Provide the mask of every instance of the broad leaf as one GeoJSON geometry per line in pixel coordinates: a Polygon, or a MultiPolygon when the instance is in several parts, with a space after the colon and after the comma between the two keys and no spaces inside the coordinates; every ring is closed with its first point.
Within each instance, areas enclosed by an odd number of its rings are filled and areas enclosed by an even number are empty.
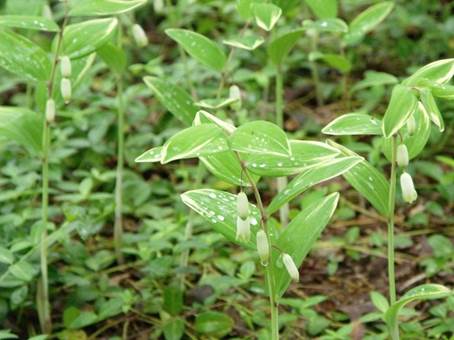
{"type": "Polygon", "coordinates": [[[305,0],[306,3],[312,11],[319,19],[335,18],[337,15],[338,0],[305,0]]]}
{"type": "Polygon", "coordinates": [[[348,32],[348,26],[343,20],[336,18],[328,18],[324,19],[320,19],[315,21],[309,20],[303,20],[303,27],[308,30],[314,30],[318,32],[325,32],[344,33],[348,32]]]}
{"type": "Polygon", "coordinates": [[[444,286],[437,284],[423,284],[412,289],[407,292],[397,301],[389,307],[384,316],[384,317],[393,339],[399,339],[398,318],[399,313],[404,306],[411,302],[438,299],[444,298],[449,296],[454,293],[448,288],[444,286]]]}
{"type": "Polygon", "coordinates": [[[435,97],[447,100],[454,100],[454,86],[445,84],[447,85],[432,84],[431,89],[432,93],[435,97]]]}
{"type": "Polygon", "coordinates": [[[222,71],[226,62],[226,57],[223,51],[215,42],[200,34],[189,30],[181,29],[166,29],[166,34],[180,45],[181,45],[186,52],[195,59],[204,65],[216,71],[222,71]]]}
{"type": "Polygon", "coordinates": [[[103,61],[108,65],[110,69],[120,75],[126,68],[127,64],[126,55],[124,51],[120,48],[112,43],[108,42],[97,49],[97,52],[103,61]]]}
{"type": "MultiPolygon", "coordinates": [[[[229,240],[233,242],[244,246],[251,249],[255,249],[255,241],[253,237],[247,242],[236,240],[236,224],[237,216],[236,195],[222,191],[210,189],[201,189],[189,191],[181,195],[182,201],[189,207],[199,214],[212,225],[215,230],[223,235],[229,240]]],[[[249,203],[250,218],[252,233],[254,236],[259,228],[260,216],[259,210],[253,205],[249,203]]]]}
{"type": "Polygon", "coordinates": [[[298,29],[286,33],[279,36],[271,41],[268,46],[267,50],[270,60],[276,65],[280,65],[288,54],[295,45],[300,37],[301,37],[305,29],[298,29]]]}
{"type": "Polygon", "coordinates": [[[208,311],[198,314],[196,317],[194,326],[196,331],[199,333],[206,334],[219,339],[226,335],[230,333],[234,325],[234,321],[227,314],[215,311],[208,311]]]}
{"type": "Polygon", "coordinates": [[[416,110],[417,106],[417,99],[411,89],[405,86],[401,85],[396,85],[393,90],[389,104],[384,116],[383,121],[382,127],[383,131],[383,135],[387,138],[397,133],[399,129],[403,126],[410,115],[416,110]]]}
{"type": "Polygon", "coordinates": [[[42,118],[36,113],[27,109],[18,107],[4,107],[0,106],[0,142],[15,142],[25,147],[32,153],[37,154],[41,151],[42,137],[42,118]]]}
{"type": "MultiPolygon", "coordinates": [[[[429,139],[431,131],[430,119],[428,114],[421,103],[418,103],[418,108],[413,115],[415,119],[416,123],[416,128],[415,132],[410,136],[405,125],[400,131],[402,138],[403,143],[407,146],[409,157],[411,159],[416,157],[423,150],[429,139]]],[[[388,160],[391,160],[391,138],[383,138],[383,151],[388,160]]]]}
{"type": "MultiPolygon", "coordinates": [[[[368,162],[363,159],[348,171],[343,174],[343,176],[352,187],[368,200],[377,211],[383,216],[387,216],[388,208],[389,184],[384,175],[368,162]]],[[[338,148],[345,156],[358,156],[356,153],[332,141],[328,140],[328,143],[334,147],[338,148]]]]}
{"type": "Polygon", "coordinates": [[[242,18],[246,20],[250,19],[253,15],[252,10],[252,5],[254,1],[255,0],[237,0],[236,2],[236,6],[239,13],[242,18]]]}
{"type": "Polygon", "coordinates": [[[292,175],[300,173],[306,169],[328,159],[334,158],[339,155],[339,151],[325,143],[309,141],[290,140],[291,152],[291,156],[286,156],[263,154],[254,154],[247,157],[246,165],[251,172],[263,176],[279,177],[292,175]]]}
{"type": "Polygon", "coordinates": [[[201,156],[208,155],[225,151],[229,149],[226,137],[224,131],[216,125],[212,124],[202,124],[202,125],[190,127],[179,132],[170,138],[163,147],[162,152],[162,157],[161,162],[164,164],[179,159],[195,158],[201,156]]]}
{"type": "Polygon", "coordinates": [[[147,0],[71,0],[71,9],[69,13],[70,16],[96,16],[117,15],[131,11],[136,9],[145,4],[146,4],[147,0]]]}
{"type": "Polygon", "coordinates": [[[265,121],[254,121],[242,125],[241,127],[237,128],[230,138],[231,145],[233,150],[243,153],[248,153],[278,155],[286,156],[291,154],[290,146],[285,132],[275,124],[265,121]]]}
{"type": "Polygon", "coordinates": [[[381,121],[369,115],[360,113],[349,113],[341,116],[330,122],[327,126],[322,129],[322,132],[329,135],[382,135],[381,125],[381,121]]]}
{"type": "Polygon", "coordinates": [[[309,54],[309,59],[310,61],[321,60],[330,66],[336,69],[342,73],[348,73],[351,69],[352,66],[349,60],[345,57],[341,55],[335,54],[329,54],[318,52],[313,52],[309,54]]]}
{"type": "Polygon", "coordinates": [[[22,36],[6,29],[4,30],[0,30],[0,66],[13,73],[32,81],[47,81],[49,77],[51,69],[51,63],[46,52],[33,42],[22,36]]]}
{"type": "Polygon", "coordinates": [[[301,173],[292,180],[283,191],[279,192],[273,199],[267,209],[267,213],[271,214],[275,212],[283,205],[296,197],[314,185],[334,178],[349,170],[361,161],[363,158],[356,156],[350,157],[343,157],[325,160],[301,173]]]}
{"type": "Polygon", "coordinates": [[[229,46],[242,49],[251,51],[254,50],[263,44],[264,40],[262,37],[258,36],[249,35],[249,36],[240,37],[223,40],[223,43],[229,46]]]}
{"type": "Polygon", "coordinates": [[[254,15],[256,24],[261,28],[267,31],[271,31],[279,19],[282,13],[282,9],[273,4],[267,3],[255,3],[252,5],[253,15],[254,15]]]}
{"type": "Polygon", "coordinates": [[[448,83],[454,75],[454,58],[435,61],[419,69],[409,77],[403,81],[403,84],[409,86],[416,86],[425,81],[430,81],[442,85],[448,83]]]}
{"type": "Polygon", "coordinates": [[[118,24],[118,19],[114,18],[106,18],[104,19],[97,19],[83,22],[67,26],[63,34],[62,49],[63,54],[75,59],[85,56],[95,51],[109,40],[112,36],[118,24]]]}
{"type": "Polygon", "coordinates": [[[10,250],[3,247],[0,247],[0,263],[8,264],[12,264],[14,260],[14,256],[12,252],[10,250]]]}
{"type": "Polygon", "coordinates": [[[198,110],[191,97],[182,87],[175,85],[163,80],[153,77],[145,77],[144,80],[145,84],[149,87],[162,105],[176,117],[187,125],[191,124],[198,110]]]}
{"type": "Polygon", "coordinates": [[[445,127],[444,128],[444,123],[443,118],[438,107],[434,97],[432,94],[431,90],[427,88],[424,88],[420,90],[420,98],[422,103],[432,122],[439,128],[440,132],[443,132],[445,127]]]}
{"type": "Polygon", "coordinates": [[[150,149],[135,159],[135,162],[141,163],[150,162],[161,162],[162,158],[162,152],[163,148],[164,147],[161,146],[150,149]]]}
{"type": "MultiPolygon", "coordinates": [[[[277,240],[276,244],[278,248],[283,250],[291,256],[297,267],[300,267],[304,259],[308,254],[331,218],[336,208],[339,198],[339,193],[334,193],[325,197],[317,199],[305,207],[290,223],[284,230],[277,240]]],[[[276,288],[276,293],[279,298],[284,294],[290,283],[291,279],[283,265],[279,266],[275,266],[276,288]]],[[[273,250],[273,261],[279,261],[279,254],[273,250]]]]}
{"type": "Polygon", "coordinates": [[[27,29],[45,31],[53,32],[57,32],[60,30],[58,25],[50,19],[45,18],[37,16],[10,15],[4,15],[0,17],[0,26],[6,27],[27,29]]]}
{"type": "Polygon", "coordinates": [[[20,280],[27,282],[31,281],[35,273],[35,271],[31,264],[25,261],[20,261],[10,266],[9,269],[10,273],[15,277],[20,280]]]}
{"type": "Polygon", "coordinates": [[[391,1],[383,1],[371,6],[357,16],[352,21],[349,26],[350,29],[348,34],[346,35],[345,40],[348,44],[354,44],[360,41],[364,35],[371,31],[387,17],[394,7],[394,3],[391,1]]]}
{"type": "Polygon", "coordinates": [[[390,74],[383,72],[370,71],[366,71],[364,79],[358,82],[352,86],[351,91],[352,93],[366,88],[377,86],[381,86],[395,84],[398,82],[398,79],[394,76],[390,74]]]}
{"type": "Polygon", "coordinates": [[[178,340],[182,338],[184,334],[185,324],[184,320],[182,318],[176,317],[178,318],[172,318],[166,321],[165,322],[162,327],[164,334],[165,339],[168,340],[178,340]]]}

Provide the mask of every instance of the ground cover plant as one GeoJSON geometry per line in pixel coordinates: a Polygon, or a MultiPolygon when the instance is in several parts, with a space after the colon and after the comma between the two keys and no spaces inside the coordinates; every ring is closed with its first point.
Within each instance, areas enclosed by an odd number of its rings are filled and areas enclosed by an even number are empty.
{"type": "Polygon", "coordinates": [[[450,339],[454,332],[452,203],[454,198],[452,139],[454,98],[454,25],[451,2],[361,1],[340,0],[270,1],[246,0],[229,1],[65,0],[4,0],[0,2],[0,94],[1,200],[0,229],[0,337],[4,339],[234,339],[450,339]]]}

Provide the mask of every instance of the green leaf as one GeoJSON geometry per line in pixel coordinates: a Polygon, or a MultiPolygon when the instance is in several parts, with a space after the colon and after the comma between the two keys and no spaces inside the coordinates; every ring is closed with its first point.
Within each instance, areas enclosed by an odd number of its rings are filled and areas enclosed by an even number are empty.
{"type": "Polygon", "coordinates": [[[220,99],[214,98],[209,98],[211,99],[207,99],[201,100],[195,103],[198,107],[204,108],[206,109],[215,110],[223,108],[228,106],[239,100],[236,98],[218,98],[220,99]]]}
{"type": "Polygon", "coordinates": [[[53,32],[57,32],[61,29],[59,27],[53,20],[37,16],[10,15],[4,15],[0,17],[0,26],[15,28],[20,28],[27,29],[44,31],[53,32]]]}
{"type": "Polygon", "coordinates": [[[266,153],[271,155],[286,156],[291,154],[289,142],[284,131],[274,124],[266,121],[254,121],[244,124],[236,129],[230,138],[231,145],[233,150],[243,153],[252,153],[259,154],[266,153]]]}
{"type": "Polygon", "coordinates": [[[261,28],[267,31],[271,31],[279,19],[282,13],[282,9],[273,4],[269,3],[255,3],[252,5],[253,15],[254,15],[256,24],[261,28]]]}
{"type": "Polygon", "coordinates": [[[264,43],[264,39],[262,37],[258,36],[248,35],[249,36],[238,37],[225,40],[223,40],[223,44],[225,44],[233,47],[251,51],[254,50],[260,46],[264,43]]]}
{"type": "Polygon", "coordinates": [[[365,71],[365,78],[352,86],[351,91],[352,93],[361,90],[365,88],[395,84],[398,82],[398,79],[394,76],[390,74],[383,72],[369,71],[365,71]]]}
{"type": "Polygon", "coordinates": [[[234,125],[224,121],[206,111],[202,110],[198,111],[194,119],[193,124],[193,125],[210,124],[215,124],[225,130],[229,134],[233,133],[236,129],[234,125]]]}
{"type": "Polygon", "coordinates": [[[389,304],[387,300],[381,293],[373,291],[373,292],[370,293],[370,297],[373,304],[380,312],[385,313],[388,308],[389,308],[389,304]]]}
{"type": "Polygon", "coordinates": [[[42,143],[42,118],[34,112],[24,108],[16,107],[4,107],[0,106],[0,142],[15,142],[23,146],[33,154],[37,154],[41,151],[42,143]]]}
{"type": "MultiPolygon", "coordinates": [[[[236,224],[237,216],[236,195],[222,191],[210,189],[200,189],[186,192],[181,195],[182,202],[199,214],[212,225],[214,230],[226,237],[230,241],[241,245],[250,249],[255,249],[255,243],[252,239],[247,242],[236,240],[236,224]]],[[[254,205],[249,204],[251,228],[253,236],[259,228],[260,214],[258,209],[254,205]]]]}
{"type": "Polygon", "coordinates": [[[150,162],[161,162],[162,158],[162,152],[163,148],[164,147],[161,146],[150,149],[135,159],[135,162],[141,163],[150,162]]]}
{"type": "Polygon", "coordinates": [[[226,57],[223,51],[215,42],[200,34],[189,30],[181,29],[166,29],[166,34],[180,45],[181,45],[186,52],[191,56],[202,64],[218,72],[222,71],[226,62],[226,57]]]}
{"type": "Polygon", "coordinates": [[[103,19],[97,19],[74,24],[67,26],[64,31],[62,43],[62,54],[66,55],[74,59],[83,57],[95,51],[109,40],[112,36],[118,24],[118,19],[114,18],[107,18],[103,19]]]}
{"type": "MultiPolygon", "coordinates": [[[[400,130],[400,134],[402,137],[402,142],[407,146],[409,157],[409,159],[412,159],[422,152],[430,137],[431,129],[430,119],[428,114],[420,102],[416,111],[413,115],[415,119],[416,123],[416,128],[415,132],[411,135],[408,134],[407,127],[405,126],[400,130]]],[[[389,161],[391,159],[391,138],[383,138],[383,152],[389,161]]]]}
{"type": "Polygon", "coordinates": [[[292,31],[288,32],[277,37],[270,42],[267,49],[268,55],[271,61],[276,65],[280,65],[295,45],[298,40],[302,35],[305,29],[297,29],[292,31]]]}
{"type": "MultiPolygon", "coordinates": [[[[200,159],[211,173],[222,180],[223,180],[234,185],[245,186],[251,186],[247,179],[244,175],[242,176],[243,171],[237,157],[234,152],[230,151],[223,152],[200,157],[200,159]]],[[[260,177],[251,173],[252,180],[256,181],[260,177]]]]}
{"type": "Polygon", "coordinates": [[[94,16],[117,15],[122,14],[136,9],[146,4],[147,0],[71,0],[71,8],[69,12],[69,16],[94,16]]]}
{"type": "Polygon", "coordinates": [[[345,40],[347,43],[352,44],[356,43],[361,40],[364,35],[371,31],[383,21],[390,13],[394,7],[394,3],[391,1],[383,1],[371,6],[357,16],[352,21],[349,26],[350,29],[348,34],[346,35],[345,40]]]}
{"type": "MultiPolygon", "coordinates": [[[[348,171],[343,174],[343,176],[352,187],[368,200],[381,215],[387,216],[388,206],[389,184],[385,176],[368,162],[363,159],[348,171]]],[[[328,140],[328,144],[338,149],[346,156],[358,156],[356,153],[332,141],[328,140]]]]}
{"type": "Polygon", "coordinates": [[[314,52],[309,55],[310,60],[321,60],[330,66],[334,68],[343,73],[348,73],[351,69],[352,66],[349,60],[345,57],[341,55],[333,54],[327,54],[319,52],[314,52]]]}
{"type": "Polygon", "coordinates": [[[454,86],[452,85],[446,85],[432,84],[431,89],[432,93],[435,97],[447,100],[454,100],[454,86]]]}
{"type": "Polygon", "coordinates": [[[440,60],[430,63],[419,69],[412,75],[401,83],[407,86],[418,86],[422,82],[429,81],[441,85],[448,83],[454,75],[454,57],[449,59],[444,59],[440,60]]]}
{"type": "MultiPolygon", "coordinates": [[[[284,230],[277,240],[276,244],[278,248],[283,250],[291,256],[297,267],[300,267],[304,259],[308,254],[333,215],[339,199],[339,193],[333,193],[329,195],[315,200],[305,207],[289,224],[284,230]]],[[[288,287],[291,280],[284,266],[275,266],[276,288],[276,295],[279,297],[283,295],[288,287]]],[[[280,256],[277,251],[273,251],[273,261],[277,261],[280,256]]]]}
{"type": "Polygon", "coordinates": [[[30,263],[24,261],[20,261],[10,266],[9,269],[10,273],[15,277],[23,281],[28,282],[32,280],[35,271],[30,263]]]}
{"type": "Polygon", "coordinates": [[[8,329],[9,330],[0,330],[0,339],[18,339],[18,336],[13,333],[8,329]]]}
{"type": "Polygon", "coordinates": [[[444,298],[449,296],[453,294],[450,289],[441,285],[435,284],[423,284],[412,289],[407,292],[396,302],[389,307],[384,316],[384,317],[393,339],[399,339],[398,321],[398,317],[399,313],[404,306],[411,302],[416,301],[420,301],[438,299],[444,298]]]}
{"type": "Polygon", "coordinates": [[[341,116],[335,119],[322,129],[322,132],[329,135],[382,135],[381,124],[380,120],[369,115],[360,113],[349,113],[341,116]]]}
{"type": "Polygon", "coordinates": [[[283,191],[279,192],[273,199],[267,209],[267,213],[271,214],[275,212],[283,205],[296,197],[314,185],[331,179],[340,175],[352,168],[362,160],[362,158],[357,156],[353,156],[351,157],[344,157],[326,160],[315,165],[294,178],[283,191]]]}
{"type": "Polygon", "coordinates": [[[309,30],[314,30],[318,32],[327,32],[340,33],[344,33],[348,32],[348,26],[343,20],[336,18],[327,18],[325,19],[320,19],[315,21],[311,20],[304,20],[303,25],[304,29],[309,30]]]}
{"type": "Polygon", "coordinates": [[[417,99],[411,89],[405,86],[399,84],[394,87],[389,104],[384,116],[383,121],[382,127],[383,131],[383,135],[388,138],[397,133],[399,129],[403,126],[410,115],[414,113],[417,107],[417,99]]]}
{"type": "Polygon", "coordinates": [[[232,319],[226,314],[219,312],[211,311],[201,313],[196,316],[195,325],[195,330],[199,333],[206,334],[217,338],[221,338],[231,332],[234,323],[232,319]]]}
{"type": "Polygon", "coordinates": [[[291,152],[291,156],[286,156],[263,154],[252,154],[247,157],[246,165],[251,172],[263,176],[279,177],[292,175],[300,173],[306,169],[321,162],[335,157],[339,155],[339,151],[325,143],[310,141],[290,140],[291,152]]]}
{"type": "Polygon", "coordinates": [[[181,159],[195,158],[201,156],[213,154],[229,150],[229,147],[223,130],[216,125],[212,124],[202,124],[202,125],[190,127],[179,132],[170,138],[163,147],[162,152],[162,158],[161,163],[165,164],[174,160],[181,159]]]}
{"type": "Polygon", "coordinates": [[[118,74],[121,74],[126,68],[127,64],[126,55],[124,51],[117,46],[112,43],[108,42],[97,49],[97,53],[101,58],[109,67],[112,70],[118,74]]]}
{"type": "Polygon", "coordinates": [[[97,323],[98,317],[94,312],[88,311],[82,311],[75,307],[70,307],[65,309],[63,316],[63,321],[65,328],[72,329],[78,329],[83,328],[92,324],[97,323]]]}
{"type": "Polygon", "coordinates": [[[430,118],[435,125],[439,128],[440,132],[443,132],[445,127],[444,128],[444,123],[443,118],[438,107],[434,97],[432,94],[431,90],[426,88],[424,88],[420,90],[420,98],[423,105],[430,118]]]}
{"type": "Polygon", "coordinates": [[[163,80],[153,77],[145,77],[144,80],[145,84],[150,88],[161,104],[165,106],[166,109],[185,124],[190,125],[193,121],[198,110],[191,97],[182,87],[175,85],[163,80]]]}
{"type": "Polygon", "coordinates": [[[305,0],[306,3],[314,14],[320,19],[335,18],[337,15],[338,1],[336,0],[305,0]]]}
{"type": "Polygon", "coordinates": [[[252,4],[254,0],[237,0],[236,2],[236,6],[237,10],[242,18],[245,20],[251,19],[253,15],[252,10],[252,4]]]}
{"type": "Polygon", "coordinates": [[[51,63],[45,51],[28,39],[11,31],[4,29],[6,30],[0,30],[0,66],[13,73],[32,81],[47,81],[49,77],[51,68],[51,63]]]}
{"type": "Polygon", "coordinates": [[[0,263],[8,264],[12,264],[14,260],[14,256],[12,252],[9,250],[3,247],[0,247],[0,263]]]}
{"type": "Polygon", "coordinates": [[[165,322],[163,328],[164,336],[166,340],[179,340],[183,337],[184,333],[185,325],[184,320],[180,318],[172,318],[165,322]]]}
{"type": "Polygon", "coordinates": [[[183,309],[183,293],[179,287],[175,285],[170,285],[164,288],[164,295],[163,293],[164,298],[163,307],[165,311],[174,316],[178,315],[183,309]]]}

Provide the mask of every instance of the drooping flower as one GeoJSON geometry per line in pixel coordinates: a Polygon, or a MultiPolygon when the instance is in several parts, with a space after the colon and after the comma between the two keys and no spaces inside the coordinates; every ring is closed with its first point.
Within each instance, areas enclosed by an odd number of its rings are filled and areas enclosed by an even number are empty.
{"type": "Polygon", "coordinates": [[[239,240],[244,241],[248,241],[250,238],[251,231],[250,226],[250,222],[249,218],[243,219],[242,218],[238,216],[237,218],[236,233],[236,239],[239,240]]]}
{"type": "Polygon", "coordinates": [[[261,260],[262,264],[266,265],[268,262],[269,257],[270,249],[267,237],[265,231],[261,229],[257,232],[256,237],[257,251],[261,260]]]}
{"type": "Polygon", "coordinates": [[[411,115],[407,120],[406,124],[408,133],[409,135],[413,135],[415,133],[416,129],[416,121],[413,115],[411,115]]]}
{"type": "Polygon", "coordinates": [[[403,198],[405,202],[410,203],[414,202],[417,198],[417,193],[414,186],[412,178],[407,172],[403,172],[400,178],[400,181],[402,193],[403,198]]]}
{"type": "Polygon", "coordinates": [[[288,273],[293,280],[297,282],[299,281],[299,272],[297,267],[292,258],[289,254],[285,253],[282,255],[282,259],[285,267],[288,273]]]}
{"type": "Polygon", "coordinates": [[[132,28],[132,32],[134,39],[136,43],[139,47],[144,47],[148,45],[148,40],[147,36],[145,32],[141,26],[137,24],[134,24],[132,28]]]}
{"type": "Polygon", "coordinates": [[[70,58],[67,56],[63,56],[60,60],[60,69],[62,77],[67,78],[69,78],[71,75],[72,71],[72,67],[70,58]]]}
{"type": "Polygon", "coordinates": [[[61,81],[60,87],[61,89],[61,94],[63,98],[65,103],[69,103],[71,99],[72,95],[72,90],[71,81],[67,78],[63,78],[61,81]]]}
{"type": "Polygon", "coordinates": [[[45,113],[46,119],[48,123],[51,123],[55,121],[55,111],[56,113],[55,105],[55,101],[52,99],[48,99],[46,103],[46,109],[45,113]]]}
{"type": "Polygon", "coordinates": [[[240,218],[245,219],[249,217],[249,204],[247,196],[242,190],[237,196],[237,213],[240,218]]]}
{"type": "Polygon", "coordinates": [[[403,167],[407,167],[409,163],[409,159],[408,150],[405,144],[401,144],[397,146],[396,159],[398,166],[403,167]]]}

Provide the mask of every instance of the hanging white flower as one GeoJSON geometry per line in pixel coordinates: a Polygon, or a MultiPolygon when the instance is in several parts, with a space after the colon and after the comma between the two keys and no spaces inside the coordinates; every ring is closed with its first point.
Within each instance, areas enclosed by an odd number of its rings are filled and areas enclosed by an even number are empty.
{"type": "Polygon", "coordinates": [[[396,159],[398,166],[403,167],[407,167],[409,163],[409,159],[408,150],[405,144],[401,144],[397,147],[396,158],[396,159]]]}
{"type": "Polygon", "coordinates": [[[244,241],[248,241],[250,238],[251,231],[250,226],[250,222],[249,218],[243,219],[241,217],[237,217],[236,239],[239,240],[244,241]]]}
{"type": "Polygon", "coordinates": [[[56,113],[55,105],[55,101],[52,99],[48,99],[46,103],[46,109],[45,113],[46,119],[48,123],[51,123],[55,121],[55,111],[56,113]]]}
{"type": "Polygon", "coordinates": [[[400,178],[400,181],[402,193],[403,198],[405,202],[410,203],[414,202],[417,198],[417,193],[414,186],[412,178],[407,172],[403,172],[400,178]]]}
{"type": "Polygon", "coordinates": [[[244,192],[241,191],[237,196],[237,213],[240,218],[244,219],[248,218],[249,214],[249,204],[247,196],[244,192]]]}
{"type": "Polygon", "coordinates": [[[148,45],[148,38],[145,32],[141,26],[137,24],[134,24],[132,28],[132,32],[134,39],[136,43],[139,47],[144,47],[148,45]]]}
{"type": "Polygon", "coordinates": [[[297,267],[292,258],[289,254],[285,253],[282,255],[282,259],[285,267],[288,273],[293,280],[297,282],[299,281],[299,272],[297,267]]]}
{"type": "Polygon", "coordinates": [[[66,78],[63,78],[61,81],[60,87],[61,91],[61,94],[66,104],[70,102],[72,95],[72,88],[70,79],[66,78]]]}
{"type": "Polygon", "coordinates": [[[67,78],[69,78],[71,75],[72,71],[72,67],[70,58],[67,56],[63,56],[60,60],[60,68],[62,77],[67,78]]]}
{"type": "Polygon", "coordinates": [[[268,240],[265,231],[261,229],[257,232],[256,237],[257,251],[261,260],[262,264],[266,265],[268,262],[270,250],[268,240]]]}

